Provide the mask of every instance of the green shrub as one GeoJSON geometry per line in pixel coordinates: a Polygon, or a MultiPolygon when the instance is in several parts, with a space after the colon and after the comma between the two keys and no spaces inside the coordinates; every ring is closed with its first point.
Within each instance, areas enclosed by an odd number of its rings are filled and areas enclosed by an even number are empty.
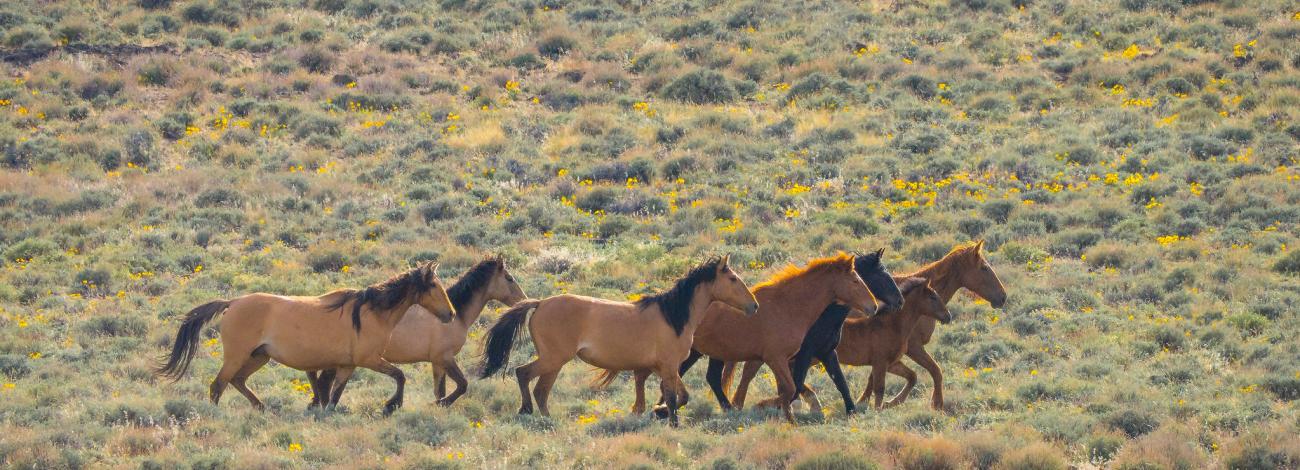
{"type": "Polygon", "coordinates": [[[715,71],[704,69],[700,69],[685,74],[673,81],[664,88],[662,93],[667,98],[682,102],[696,104],[711,104],[728,103],[737,99],[737,93],[725,76],[715,71]]]}
{"type": "Polygon", "coordinates": [[[1293,275],[1300,275],[1300,250],[1291,250],[1275,262],[1272,269],[1277,272],[1293,275]]]}
{"type": "Polygon", "coordinates": [[[58,251],[58,246],[50,241],[38,238],[28,238],[20,241],[7,248],[4,253],[5,261],[25,260],[29,260],[58,251]]]}

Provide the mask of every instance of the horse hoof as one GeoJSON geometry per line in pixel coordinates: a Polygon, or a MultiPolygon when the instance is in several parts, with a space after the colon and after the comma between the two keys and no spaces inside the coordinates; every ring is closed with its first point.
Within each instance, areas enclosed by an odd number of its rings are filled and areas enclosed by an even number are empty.
{"type": "Polygon", "coordinates": [[[454,402],[451,400],[449,400],[445,398],[441,399],[438,399],[436,402],[437,405],[443,407],[448,407],[454,402]]]}
{"type": "Polygon", "coordinates": [[[670,413],[666,406],[658,405],[653,410],[653,414],[655,418],[662,419],[666,419],[670,417],[670,413]]]}

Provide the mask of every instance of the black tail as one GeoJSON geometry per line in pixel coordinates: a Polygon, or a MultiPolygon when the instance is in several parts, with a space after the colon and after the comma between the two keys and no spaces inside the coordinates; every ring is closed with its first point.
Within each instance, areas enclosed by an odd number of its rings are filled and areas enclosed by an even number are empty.
{"type": "Polygon", "coordinates": [[[205,324],[211,321],[217,315],[223,312],[230,305],[230,301],[224,300],[217,300],[202,305],[193,309],[187,314],[178,331],[172,350],[165,363],[156,370],[157,375],[177,381],[184,375],[199,346],[199,337],[205,324]]]}
{"type": "Polygon", "coordinates": [[[527,300],[518,303],[501,316],[490,329],[484,343],[484,359],[479,378],[486,378],[500,371],[507,363],[512,349],[521,331],[520,326],[524,324],[527,317],[528,312],[539,305],[540,300],[527,300]]]}

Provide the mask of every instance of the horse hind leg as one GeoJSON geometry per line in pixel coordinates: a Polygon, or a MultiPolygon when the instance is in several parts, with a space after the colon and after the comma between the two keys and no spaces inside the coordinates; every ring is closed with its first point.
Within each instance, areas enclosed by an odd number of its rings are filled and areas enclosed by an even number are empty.
{"type": "Polygon", "coordinates": [[[222,366],[210,386],[210,399],[214,405],[219,404],[220,399],[226,387],[242,368],[244,363],[248,361],[249,355],[234,353],[227,353],[224,357],[222,366]]]}
{"type": "Polygon", "coordinates": [[[644,413],[645,409],[645,383],[648,377],[652,372],[648,369],[639,369],[634,372],[634,383],[635,401],[631,412],[636,415],[640,415],[644,413]]]}
{"type": "Polygon", "coordinates": [[[247,399],[253,407],[259,411],[264,411],[265,407],[251,390],[247,387],[246,382],[249,377],[265,365],[270,359],[269,355],[265,354],[265,347],[259,347],[254,351],[254,355],[247,361],[244,364],[231,380],[230,384],[236,388],[247,399]]]}
{"type": "Polygon", "coordinates": [[[537,402],[538,408],[542,416],[550,416],[548,406],[549,396],[553,386],[558,376],[558,370],[540,375],[533,391],[534,398],[537,402]]]}
{"type": "Polygon", "coordinates": [[[535,376],[533,372],[537,367],[539,360],[534,360],[528,364],[518,367],[515,372],[521,396],[521,406],[518,412],[520,414],[533,414],[533,404],[528,385],[535,376]]]}

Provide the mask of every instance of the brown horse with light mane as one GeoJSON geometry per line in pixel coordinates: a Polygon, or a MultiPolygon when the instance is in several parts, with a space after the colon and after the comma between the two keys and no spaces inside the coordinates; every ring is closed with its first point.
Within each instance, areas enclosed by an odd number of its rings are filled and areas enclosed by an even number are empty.
{"type": "MultiPolygon", "coordinates": [[[[806,333],[823,311],[834,302],[844,304],[869,316],[876,312],[876,300],[854,269],[854,256],[842,253],[832,257],[814,260],[803,268],[789,266],[754,289],[754,295],[764,307],[757,315],[745,316],[724,305],[711,305],[696,333],[691,356],[680,366],[683,373],[703,355],[710,357],[706,377],[722,409],[732,408],[726,396],[721,372],[725,362],[761,360],[772,369],[777,379],[779,395],[774,405],[780,408],[788,421],[794,422],[790,404],[796,393],[790,362],[799,349],[806,333]]],[[[634,413],[643,406],[643,374],[637,373],[637,403],[634,413]]]]}
{"type": "Polygon", "coordinates": [[[597,367],[612,370],[650,370],[661,377],[661,386],[671,407],[670,422],[675,427],[678,421],[675,411],[679,403],[683,404],[690,398],[678,372],[678,367],[690,352],[693,337],[706,309],[715,302],[733,306],[752,316],[760,306],[744,282],[728,267],[728,257],[712,259],[693,269],[666,292],[628,303],[567,294],[520,302],[500,317],[490,330],[485,341],[485,358],[481,377],[487,377],[505,367],[518,333],[530,310],[537,309],[527,324],[536,349],[537,359],[515,370],[522,398],[521,414],[532,413],[532,404],[528,391],[529,380],[539,378],[532,393],[542,414],[549,416],[547,400],[561,368],[575,357],[597,367]]]}
{"type": "MultiPolygon", "coordinates": [[[[510,306],[528,297],[507,269],[503,259],[498,256],[480,261],[446,290],[457,314],[451,323],[438,322],[427,310],[415,304],[396,326],[383,353],[384,359],[395,364],[432,363],[434,394],[439,405],[449,406],[467,391],[468,382],[455,357],[464,346],[469,330],[489,302],[497,301],[510,306]],[[457,387],[449,396],[446,392],[446,380],[449,376],[457,387]]],[[[312,406],[337,405],[337,397],[332,397],[328,390],[336,375],[335,369],[318,373],[308,372],[314,393],[312,406]]]]}
{"type": "Polygon", "coordinates": [[[227,384],[232,385],[244,395],[256,409],[264,409],[263,405],[246,385],[246,379],[272,359],[289,367],[306,371],[342,368],[364,367],[389,375],[397,383],[397,391],[384,405],[384,413],[389,414],[402,404],[405,378],[401,370],[382,358],[381,354],[393,329],[412,305],[420,305],[444,322],[450,322],[456,312],[436,274],[436,264],[425,264],[381,283],[359,290],[338,290],[317,297],[287,296],[257,293],[229,300],[212,301],[190,311],[181,324],[170,355],[157,371],[159,375],[177,380],[184,375],[199,346],[199,338],[205,324],[225,311],[225,318],[219,328],[223,350],[223,365],[210,387],[210,399],[217,404],[227,384]]]}

